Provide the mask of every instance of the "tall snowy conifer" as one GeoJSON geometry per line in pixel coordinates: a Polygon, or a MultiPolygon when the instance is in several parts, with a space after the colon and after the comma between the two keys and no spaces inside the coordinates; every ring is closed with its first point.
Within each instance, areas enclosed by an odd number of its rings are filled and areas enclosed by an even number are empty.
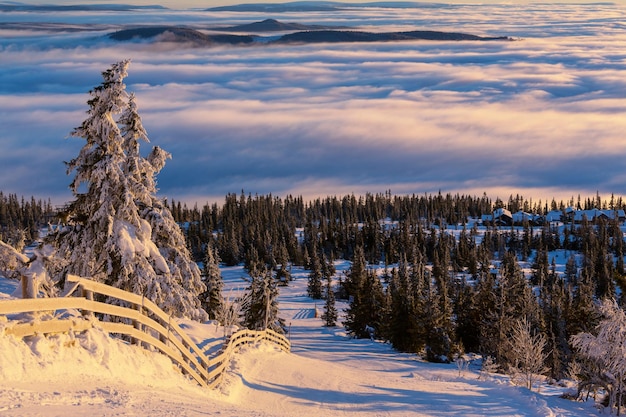
{"type": "Polygon", "coordinates": [[[334,292],[332,285],[332,275],[327,275],[326,279],[325,294],[325,300],[324,311],[321,317],[325,327],[334,327],[338,318],[338,314],[335,303],[336,302],[334,292]]]}
{"type": "Polygon", "coordinates": [[[90,91],[88,118],[70,134],[86,141],[78,156],[67,163],[68,173],[75,172],[75,177],[70,186],[75,198],[68,206],[68,227],[50,237],[56,244],[59,256],[68,261],[59,281],[69,272],[145,296],[170,314],[203,320],[207,315],[200,307],[198,295],[206,289],[201,281],[199,267],[192,261],[181,231],[167,208],[156,196],[156,176],[171,155],[156,146],[146,159],[139,155],[139,140],[149,141],[139,116],[133,95],[128,95],[124,81],[130,61],[126,60],[115,64],[103,73],[103,83],[90,91]]]}
{"type": "Polygon", "coordinates": [[[411,282],[409,268],[404,252],[400,258],[398,269],[393,269],[387,290],[389,294],[390,308],[390,312],[388,320],[389,335],[389,339],[392,344],[397,350],[405,352],[419,352],[423,346],[424,340],[423,335],[420,335],[419,327],[423,323],[418,323],[417,318],[416,299],[420,294],[415,293],[415,289],[411,282]]]}
{"type": "Polygon", "coordinates": [[[222,305],[224,301],[222,295],[223,281],[219,267],[219,257],[217,251],[210,242],[207,247],[203,270],[203,281],[208,289],[200,296],[203,309],[209,314],[209,318],[216,319],[223,309],[222,305]]]}
{"type": "Polygon", "coordinates": [[[322,299],[323,285],[322,286],[323,272],[322,267],[320,263],[320,258],[316,249],[312,253],[310,264],[310,268],[311,270],[308,276],[307,292],[310,297],[314,299],[322,299]]]}
{"type": "Polygon", "coordinates": [[[284,333],[284,320],[278,316],[278,291],[276,279],[272,275],[272,270],[267,268],[263,271],[257,271],[257,273],[251,276],[251,283],[244,298],[243,307],[244,314],[243,321],[244,325],[249,329],[254,330],[262,330],[268,328],[279,333],[284,333]]]}
{"type": "Polygon", "coordinates": [[[349,333],[358,338],[374,337],[380,331],[386,305],[384,292],[379,278],[374,272],[367,269],[364,252],[362,246],[357,246],[352,264],[349,272],[346,274],[347,278],[346,282],[350,299],[348,308],[345,312],[345,318],[344,325],[349,333]]]}

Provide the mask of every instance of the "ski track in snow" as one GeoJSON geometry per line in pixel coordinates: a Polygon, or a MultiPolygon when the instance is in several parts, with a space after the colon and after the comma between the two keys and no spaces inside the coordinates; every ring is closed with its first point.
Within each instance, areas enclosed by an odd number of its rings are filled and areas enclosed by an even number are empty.
{"type": "MultiPolygon", "coordinates": [[[[268,344],[243,348],[235,357],[220,387],[213,391],[201,389],[172,369],[165,369],[162,359],[155,361],[113,340],[105,366],[81,374],[80,367],[88,366],[90,351],[77,348],[58,356],[66,362],[64,367],[47,363],[54,355],[43,350],[21,364],[23,368],[11,373],[11,369],[0,370],[10,377],[0,380],[0,415],[41,417],[58,416],[153,416],[170,417],[193,416],[275,416],[348,416],[537,417],[596,416],[598,412],[591,403],[577,403],[558,398],[563,389],[546,387],[540,394],[510,385],[506,376],[495,375],[486,381],[478,381],[475,368],[461,373],[454,364],[432,364],[421,361],[416,356],[393,351],[389,345],[375,341],[350,339],[342,327],[326,328],[315,314],[323,312],[323,302],[306,297],[306,272],[294,269],[295,280],[287,287],[280,287],[281,315],[289,329],[292,352],[287,354],[268,344]],[[121,371],[112,365],[118,355],[137,355],[128,361],[127,372],[121,371]]],[[[214,325],[203,325],[185,321],[181,324],[204,351],[215,352],[219,347],[224,333],[214,325]]],[[[246,275],[241,266],[223,269],[227,295],[229,288],[247,286],[240,278],[246,275]]],[[[14,355],[18,341],[2,348],[14,355]]],[[[347,305],[338,301],[337,308],[341,313],[347,305]]]]}

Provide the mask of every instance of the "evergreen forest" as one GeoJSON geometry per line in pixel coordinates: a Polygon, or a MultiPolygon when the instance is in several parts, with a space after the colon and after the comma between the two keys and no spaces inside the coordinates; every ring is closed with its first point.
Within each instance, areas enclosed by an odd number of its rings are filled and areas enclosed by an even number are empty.
{"type": "MultiPolygon", "coordinates": [[[[268,270],[279,285],[289,285],[291,267],[295,265],[309,269],[309,296],[321,299],[329,299],[329,278],[335,275],[337,284],[331,289],[332,297],[350,302],[343,325],[356,337],[375,337],[389,342],[400,351],[422,353],[430,361],[449,361],[461,352],[477,352],[490,357],[504,370],[512,365],[511,338],[518,320],[523,317],[527,320],[533,333],[546,338],[546,374],[557,380],[567,375],[574,353],[570,337],[583,332],[593,332],[601,318],[594,304],[597,300],[614,299],[620,302],[625,279],[623,226],[619,218],[577,222],[524,222],[507,226],[483,224],[478,219],[497,208],[541,214],[565,208],[623,210],[624,201],[612,197],[607,201],[597,196],[581,200],[537,202],[513,195],[506,201],[481,197],[446,194],[398,196],[390,192],[359,197],[352,195],[304,201],[302,197],[255,196],[243,192],[225,196],[224,203],[190,207],[174,200],[165,203],[184,233],[187,246],[195,261],[202,264],[208,254],[223,265],[244,264],[254,283],[267,281],[268,270]],[[352,266],[346,273],[337,274],[331,264],[336,260],[349,260],[352,266]],[[566,258],[565,266],[557,269],[555,255],[566,258]]],[[[37,239],[39,231],[63,215],[48,202],[0,193],[0,224],[3,238],[15,244],[18,235],[24,245],[37,239]]],[[[329,325],[335,324],[336,314],[327,303],[324,313],[330,316],[329,325]]]]}

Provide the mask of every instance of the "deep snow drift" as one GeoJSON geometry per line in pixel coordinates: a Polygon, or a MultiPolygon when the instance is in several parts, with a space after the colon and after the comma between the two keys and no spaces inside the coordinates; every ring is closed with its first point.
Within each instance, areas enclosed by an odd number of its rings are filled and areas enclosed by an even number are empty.
{"type": "MultiPolygon", "coordinates": [[[[34,337],[24,341],[5,336],[0,337],[0,410],[3,416],[195,416],[210,415],[233,416],[318,416],[322,415],[459,416],[586,416],[598,415],[592,403],[578,403],[558,398],[565,388],[545,386],[539,394],[512,385],[505,376],[494,375],[479,381],[476,367],[461,372],[456,365],[428,364],[414,356],[395,352],[388,345],[373,341],[349,339],[341,327],[326,329],[315,313],[322,311],[322,303],[306,297],[306,271],[294,270],[296,279],[287,287],[281,287],[281,314],[290,330],[292,353],[286,354],[267,344],[245,348],[235,358],[221,387],[214,391],[204,390],[182,376],[165,357],[110,338],[96,328],[81,335],[62,335],[48,338],[34,337]]],[[[182,325],[204,351],[213,352],[220,346],[224,331],[211,323],[201,324],[183,321],[182,325]]],[[[247,274],[241,267],[223,269],[227,292],[233,294],[247,285],[241,278],[247,274]]],[[[8,297],[16,283],[0,279],[1,297],[8,297]]],[[[339,264],[339,272],[349,265],[339,264]]],[[[337,304],[340,311],[346,305],[337,304]]]]}

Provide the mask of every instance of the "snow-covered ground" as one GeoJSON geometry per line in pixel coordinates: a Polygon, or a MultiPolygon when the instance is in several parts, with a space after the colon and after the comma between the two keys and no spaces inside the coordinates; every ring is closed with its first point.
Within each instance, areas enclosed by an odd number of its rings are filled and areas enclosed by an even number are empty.
{"type": "MultiPolygon", "coordinates": [[[[94,328],[82,335],[64,335],[48,338],[34,337],[26,341],[0,335],[0,416],[13,416],[318,416],[594,416],[599,414],[592,403],[579,403],[558,398],[565,388],[545,386],[537,393],[511,385],[506,377],[497,374],[480,381],[475,368],[460,372],[456,365],[425,363],[414,356],[393,351],[389,345],[368,340],[349,339],[341,327],[330,329],[322,327],[321,319],[315,317],[315,308],[322,312],[322,303],[306,297],[306,272],[295,271],[296,280],[287,287],[281,287],[281,314],[289,328],[292,352],[284,353],[267,344],[245,348],[237,354],[220,388],[213,391],[202,389],[178,373],[166,357],[115,341],[94,328]]],[[[183,322],[183,326],[205,351],[215,351],[224,333],[214,325],[183,322]]],[[[246,275],[242,268],[225,268],[223,274],[228,288],[246,287],[240,277],[246,275]]],[[[0,291],[9,292],[15,285],[0,278],[0,291]]],[[[346,306],[338,304],[340,310],[346,306]]]]}

